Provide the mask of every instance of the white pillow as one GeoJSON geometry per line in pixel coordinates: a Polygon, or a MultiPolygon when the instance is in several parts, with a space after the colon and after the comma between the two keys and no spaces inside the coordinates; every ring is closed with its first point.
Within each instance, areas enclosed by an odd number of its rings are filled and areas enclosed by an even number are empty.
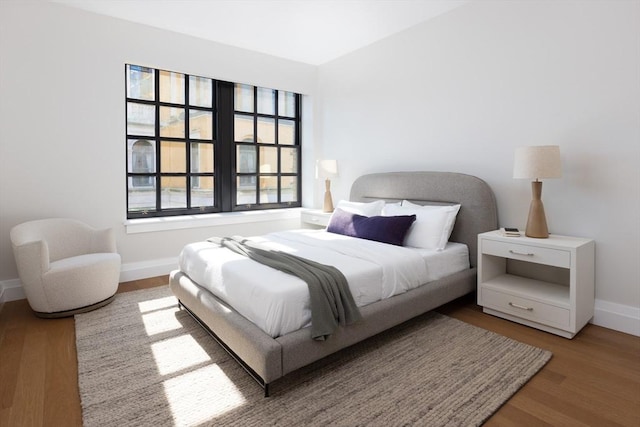
{"type": "Polygon", "coordinates": [[[405,239],[404,246],[429,249],[443,250],[447,243],[451,234],[460,205],[442,206],[435,206],[431,205],[423,206],[404,200],[401,206],[390,206],[385,210],[385,214],[390,216],[399,215],[416,215],[416,220],[409,230],[405,239]]]}
{"type": "Polygon", "coordinates": [[[393,210],[395,207],[399,207],[401,206],[401,202],[397,202],[393,203],[385,203],[385,205],[383,207],[381,214],[383,216],[395,216],[388,214],[389,210],[393,210]]]}
{"type": "Polygon", "coordinates": [[[362,203],[364,202],[353,202],[344,200],[340,200],[336,207],[342,210],[347,212],[364,216],[368,217],[375,216],[380,216],[385,203],[383,200],[377,200],[377,201],[362,203]]]}

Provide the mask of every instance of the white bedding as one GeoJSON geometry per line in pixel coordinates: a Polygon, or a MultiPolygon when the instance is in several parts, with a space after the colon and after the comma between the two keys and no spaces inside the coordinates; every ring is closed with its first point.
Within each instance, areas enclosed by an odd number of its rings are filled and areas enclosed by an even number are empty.
{"type": "MultiPolygon", "coordinates": [[[[469,268],[468,250],[465,244],[450,243],[441,251],[402,247],[330,233],[323,230],[295,230],[267,234],[263,236],[248,238],[273,249],[279,250],[336,267],[346,276],[356,304],[360,307],[400,293],[456,272],[469,268]]],[[[272,337],[277,337],[309,325],[311,317],[307,285],[300,279],[253,261],[210,242],[205,241],[186,245],[179,256],[179,266],[191,279],[217,296],[272,337]]]]}

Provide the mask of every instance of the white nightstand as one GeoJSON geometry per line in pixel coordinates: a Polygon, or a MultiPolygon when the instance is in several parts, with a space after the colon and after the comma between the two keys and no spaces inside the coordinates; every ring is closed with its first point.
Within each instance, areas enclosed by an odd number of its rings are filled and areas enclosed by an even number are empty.
{"type": "Polygon", "coordinates": [[[503,237],[499,231],[491,231],[478,235],[478,304],[482,306],[484,312],[530,326],[571,339],[594,315],[595,291],[594,265],[595,261],[595,244],[593,240],[566,236],[552,235],[545,239],[522,237],[503,237]]]}
{"type": "Polygon", "coordinates": [[[301,219],[302,225],[310,225],[323,228],[327,226],[329,222],[332,212],[324,212],[321,210],[310,209],[306,209],[301,211],[301,219]]]}

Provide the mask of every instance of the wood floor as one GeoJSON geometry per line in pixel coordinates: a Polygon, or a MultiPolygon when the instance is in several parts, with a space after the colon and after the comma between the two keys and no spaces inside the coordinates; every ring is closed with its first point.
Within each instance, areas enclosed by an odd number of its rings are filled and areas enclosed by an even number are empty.
{"type": "MultiPolygon", "coordinates": [[[[463,298],[443,307],[437,311],[469,323],[553,352],[552,360],[491,418],[485,426],[640,426],[640,338],[588,324],[572,341],[484,314],[475,304],[473,298],[463,298]]],[[[0,426],[81,426],[82,422],[78,388],[74,319],[39,319],[32,314],[25,300],[6,303],[0,309],[0,426]]],[[[120,284],[119,292],[128,291],[162,285],[168,283],[168,277],[161,277],[120,284]]]]}

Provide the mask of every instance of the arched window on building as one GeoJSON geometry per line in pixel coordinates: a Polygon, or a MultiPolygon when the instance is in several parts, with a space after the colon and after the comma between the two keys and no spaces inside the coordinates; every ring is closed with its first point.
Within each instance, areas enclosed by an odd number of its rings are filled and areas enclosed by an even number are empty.
{"type": "MultiPolygon", "coordinates": [[[[133,144],[132,151],[132,173],[153,173],[154,171],[155,155],[153,147],[151,143],[145,140],[138,140],[133,144]]],[[[152,187],[154,178],[153,176],[132,176],[132,185],[135,187],[152,187]]]]}

